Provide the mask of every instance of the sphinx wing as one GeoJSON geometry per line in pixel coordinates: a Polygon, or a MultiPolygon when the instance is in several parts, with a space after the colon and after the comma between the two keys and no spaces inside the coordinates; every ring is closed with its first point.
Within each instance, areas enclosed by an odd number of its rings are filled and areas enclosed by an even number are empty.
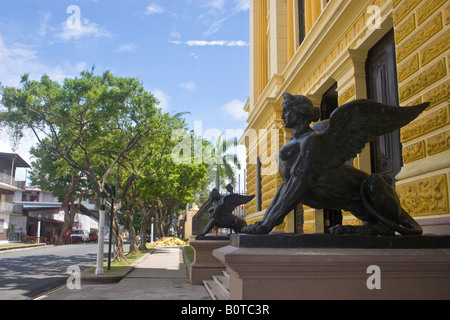
{"type": "Polygon", "coordinates": [[[386,134],[400,128],[415,119],[429,104],[429,102],[409,107],[402,107],[389,105],[365,99],[359,99],[347,103],[339,107],[331,114],[327,128],[320,134],[321,145],[320,147],[323,158],[327,163],[326,167],[337,166],[353,158],[362,151],[366,144],[378,136],[386,134]]]}
{"type": "Polygon", "coordinates": [[[225,210],[230,212],[236,208],[237,206],[248,203],[250,201],[254,198],[254,195],[249,195],[251,196],[246,195],[242,195],[234,193],[233,193],[224,197],[223,201],[223,205],[227,208],[225,210]]]}

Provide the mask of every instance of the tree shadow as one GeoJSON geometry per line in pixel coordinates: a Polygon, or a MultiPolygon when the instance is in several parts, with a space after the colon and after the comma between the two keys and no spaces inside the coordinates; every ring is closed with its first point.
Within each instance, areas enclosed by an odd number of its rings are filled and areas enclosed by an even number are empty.
{"type": "Polygon", "coordinates": [[[0,299],[10,299],[10,295],[15,299],[32,298],[45,291],[53,288],[64,283],[71,274],[67,273],[67,268],[72,265],[78,266],[81,271],[89,267],[96,261],[97,254],[94,253],[64,257],[57,255],[51,255],[29,256],[10,258],[0,258],[0,299]]]}

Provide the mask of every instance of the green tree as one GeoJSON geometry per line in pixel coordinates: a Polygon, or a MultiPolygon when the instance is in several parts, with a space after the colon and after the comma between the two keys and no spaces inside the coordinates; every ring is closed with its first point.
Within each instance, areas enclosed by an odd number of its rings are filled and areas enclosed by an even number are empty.
{"type": "Polygon", "coordinates": [[[207,171],[206,164],[182,163],[175,164],[172,160],[170,153],[162,158],[163,165],[155,174],[146,177],[138,181],[137,187],[140,193],[139,198],[139,205],[142,216],[140,231],[142,239],[141,246],[145,246],[145,235],[152,217],[154,218],[156,235],[160,237],[167,235],[173,218],[180,207],[184,207],[188,203],[193,200],[195,192],[206,177],[207,171]]]}
{"type": "MultiPolygon", "coordinates": [[[[224,140],[222,133],[215,142],[213,152],[214,164],[210,164],[210,169],[208,172],[208,176],[209,188],[214,182],[214,187],[220,191],[220,189],[225,187],[228,181],[231,185],[235,186],[237,171],[240,170],[241,166],[236,153],[233,153],[233,149],[238,146],[237,138],[235,138],[224,140]]],[[[212,190],[207,190],[208,194],[212,190]]]]}
{"type": "Polygon", "coordinates": [[[123,215],[126,227],[130,234],[130,253],[138,250],[136,239],[135,224],[139,227],[142,219],[142,210],[147,211],[139,206],[139,199],[142,190],[137,187],[140,180],[144,178],[148,179],[157,173],[163,167],[164,163],[163,158],[169,155],[175,143],[171,138],[173,130],[179,130],[185,127],[185,122],[181,113],[172,116],[165,114],[163,120],[164,129],[157,135],[143,137],[142,142],[135,146],[131,152],[118,163],[116,174],[116,185],[120,193],[118,200],[121,205],[121,211],[123,215]]]}
{"type": "Polygon", "coordinates": [[[2,107],[0,114],[0,124],[19,132],[30,128],[43,150],[56,158],[64,160],[70,168],[83,174],[89,182],[94,192],[98,196],[108,178],[120,160],[132,151],[135,146],[140,143],[143,137],[157,135],[162,128],[162,120],[164,116],[156,106],[157,100],[153,95],[145,90],[137,79],[116,77],[108,71],[96,76],[93,70],[81,72],[80,76],[73,79],[66,78],[62,86],[45,75],[38,81],[30,80],[27,73],[21,78],[21,88],[7,87],[1,89],[2,107]]]}
{"type": "MultiPolygon", "coordinates": [[[[36,147],[31,148],[30,152],[37,160],[32,162],[32,170],[30,173],[31,184],[39,187],[44,190],[51,191],[53,195],[57,197],[62,203],[65,214],[63,226],[59,235],[61,241],[66,232],[73,224],[75,215],[79,210],[81,205],[81,201],[85,198],[89,190],[87,181],[79,171],[74,170],[62,159],[57,158],[46,152],[43,147],[39,145],[36,147]]],[[[43,139],[44,144],[49,142],[43,139]]]]}

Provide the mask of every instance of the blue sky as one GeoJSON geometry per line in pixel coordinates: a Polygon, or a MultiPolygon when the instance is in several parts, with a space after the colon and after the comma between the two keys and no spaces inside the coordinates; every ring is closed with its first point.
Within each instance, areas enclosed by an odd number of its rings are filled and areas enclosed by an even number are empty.
{"type": "MultiPolygon", "coordinates": [[[[46,72],[53,80],[61,81],[65,78],[77,76],[79,72],[95,65],[98,73],[109,70],[116,76],[139,77],[146,89],[154,94],[161,102],[160,107],[171,113],[186,111],[191,113],[186,116],[190,127],[194,129],[194,121],[201,121],[202,132],[245,129],[246,114],[242,109],[249,93],[249,0],[48,0],[1,0],[0,21],[0,82],[5,86],[18,86],[21,74],[30,73],[31,79],[38,79],[46,72]]],[[[25,138],[17,152],[27,158],[26,152],[33,141],[25,138]]],[[[8,152],[9,142],[4,132],[0,131],[0,150],[8,152]]]]}

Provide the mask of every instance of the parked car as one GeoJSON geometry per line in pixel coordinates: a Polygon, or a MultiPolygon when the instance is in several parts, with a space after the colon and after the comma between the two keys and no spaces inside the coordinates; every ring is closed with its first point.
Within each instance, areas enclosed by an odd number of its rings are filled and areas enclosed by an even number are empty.
{"type": "Polygon", "coordinates": [[[90,242],[94,242],[97,243],[98,241],[98,237],[97,233],[93,232],[89,234],[89,240],[90,242]]]}
{"type": "Polygon", "coordinates": [[[83,243],[89,241],[89,235],[87,231],[85,230],[73,230],[70,236],[73,244],[74,243],[83,242],[83,243]]]}

